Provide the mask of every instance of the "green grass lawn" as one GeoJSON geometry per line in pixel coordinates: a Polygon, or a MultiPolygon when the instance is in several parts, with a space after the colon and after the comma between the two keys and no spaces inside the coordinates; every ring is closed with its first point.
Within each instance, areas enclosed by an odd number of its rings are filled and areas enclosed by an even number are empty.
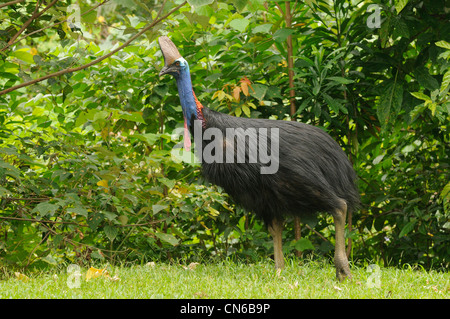
{"type": "Polygon", "coordinates": [[[51,271],[25,274],[28,278],[19,278],[13,274],[4,275],[0,283],[0,299],[9,298],[159,298],[195,299],[224,298],[230,299],[241,298],[392,298],[429,298],[448,299],[450,295],[449,274],[445,272],[390,268],[373,269],[352,267],[353,281],[336,282],[334,266],[326,263],[311,261],[301,265],[293,261],[288,262],[285,269],[280,273],[276,272],[271,262],[265,262],[249,265],[226,262],[215,264],[200,264],[195,267],[187,265],[151,264],[136,266],[107,267],[108,275],[86,280],[87,269],[81,268],[79,272],[81,276],[77,277],[64,271],[51,271]]]}

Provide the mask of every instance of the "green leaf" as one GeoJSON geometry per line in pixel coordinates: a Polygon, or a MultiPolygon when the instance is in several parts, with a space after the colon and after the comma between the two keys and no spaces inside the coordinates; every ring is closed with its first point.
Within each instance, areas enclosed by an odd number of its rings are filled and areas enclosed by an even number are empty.
{"type": "Polygon", "coordinates": [[[156,204],[152,205],[152,208],[153,214],[156,214],[161,211],[167,208],[169,206],[167,205],[161,205],[156,204]]]}
{"type": "Polygon", "coordinates": [[[247,27],[249,24],[249,20],[244,18],[240,19],[235,19],[230,22],[230,26],[234,29],[240,32],[244,32],[247,27]]]}
{"type": "Polygon", "coordinates": [[[421,92],[410,92],[411,96],[412,95],[418,99],[426,101],[431,103],[432,101],[430,97],[421,92]]]}
{"type": "Polygon", "coordinates": [[[36,206],[32,211],[33,213],[38,212],[39,212],[40,216],[47,216],[45,215],[53,216],[56,211],[59,207],[59,205],[48,203],[50,202],[43,202],[36,205],[36,206]]]}
{"type": "Polygon", "coordinates": [[[33,54],[29,53],[29,49],[25,48],[21,48],[23,49],[20,49],[10,53],[10,55],[19,59],[25,62],[30,64],[34,64],[33,54]]]}
{"type": "Polygon", "coordinates": [[[160,177],[159,179],[158,177],[158,181],[159,181],[169,188],[171,189],[172,188],[175,186],[176,180],[169,179],[164,177],[160,177]]]}
{"type": "Polygon", "coordinates": [[[395,3],[395,8],[397,12],[397,14],[399,14],[407,4],[409,0],[396,0],[395,3]]]}
{"type": "Polygon", "coordinates": [[[400,111],[403,99],[403,87],[396,82],[392,82],[388,84],[380,98],[380,102],[377,111],[377,115],[380,122],[383,128],[390,120],[391,114],[392,112],[395,116],[399,110],[400,111]]]}
{"type": "Polygon", "coordinates": [[[416,68],[414,73],[417,80],[422,86],[431,91],[433,91],[439,88],[439,84],[437,80],[432,76],[430,74],[428,69],[424,67],[420,67],[416,68]]]}
{"type": "Polygon", "coordinates": [[[118,231],[117,227],[110,225],[106,225],[103,229],[106,235],[110,240],[111,241],[113,241],[116,237],[118,233],[118,231]]]}
{"type": "Polygon", "coordinates": [[[253,34],[260,33],[269,33],[273,25],[271,24],[262,24],[253,28],[252,31],[253,34]]]}
{"type": "Polygon", "coordinates": [[[349,84],[354,82],[353,80],[342,77],[334,76],[329,77],[327,78],[333,81],[337,82],[341,84],[349,84]]]}
{"type": "Polygon", "coordinates": [[[253,87],[254,92],[251,93],[254,97],[261,101],[264,97],[268,89],[269,88],[265,85],[261,84],[252,84],[252,89],[253,87]]]}
{"type": "Polygon", "coordinates": [[[174,246],[178,245],[179,241],[177,238],[170,234],[157,232],[155,234],[160,240],[170,244],[170,245],[174,246]]]}
{"type": "Polygon", "coordinates": [[[0,158],[0,168],[2,168],[6,169],[6,174],[16,179],[20,179],[20,171],[16,167],[5,162],[0,158]]]}
{"type": "Polygon", "coordinates": [[[194,7],[194,9],[202,6],[211,4],[214,0],[187,0],[190,6],[194,7]]]}
{"type": "Polygon", "coordinates": [[[128,113],[130,112],[125,112],[121,111],[119,117],[119,118],[130,121],[141,123],[145,123],[145,121],[142,116],[142,112],[134,112],[128,113]]]}
{"type": "Polygon", "coordinates": [[[246,116],[249,117],[250,117],[250,110],[248,106],[246,105],[242,105],[242,109],[246,116]]]}
{"type": "Polygon", "coordinates": [[[83,216],[87,218],[88,216],[88,211],[82,207],[69,207],[71,208],[67,208],[67,212],[71,213],[75,213],[75,214],[83,216]]]}
{"type": "Polygon", "coordinates": [[[414,229],[415,225],[417,222],[417,220],[413,219],[407,223],[402,229],[399,235],[399,239],[400,238],[406,235],[414,229]]]}
{"type": "Polygon", "coordinates": [[[294,29],[290,29],[282,28],[283,29],[278,29],[273,35],[273,40],[277,42],[281,43],[285,41],[289,35],[291,35],[296,32],[295,31],[294,29]]]}
{"type": "Polygon", "coordinates": [[[295,248],[300,251],[303,251],[308,249],[313,250],[315,249],[314,245],[311,242],[311,241],[305,238],[300,238],[302,239],[297,240],[294,245],[295,248]]]}
{"type": "Polygon", "coordinates": [[[235,7],[236,8],[238,12],[240,12],[246,7],[248,0],[236,0],[232,2],[235,7]]]}
{"type": "Polygon", "coordinates": [[[442,81],[440,89],[440,93],[442,94],[447,88],[450,84],[450,70],[446,70],[448,71],[444,74],[442,81]]]}
{"type": "Polygon", "coordinates": [[[155,144],[159,139],[159,137],[157,134],[151,133],[148,133],[144,134],[135,134],[129,137],[134,138],[136,138],[151,145],[155,144]]]}
{"type": "Polygon", "coordinates": [[[41,260],[49,264],[53,265],[57,265],[57,262],[51,254],[47,255],[47,256],[40,259],[41,260]]]}
{"type": "Polygon", "coordinates": [[[450,43],[446,41],[442,40],[435,43],[436,46],[444,48],[450,50],[450,43]]]}

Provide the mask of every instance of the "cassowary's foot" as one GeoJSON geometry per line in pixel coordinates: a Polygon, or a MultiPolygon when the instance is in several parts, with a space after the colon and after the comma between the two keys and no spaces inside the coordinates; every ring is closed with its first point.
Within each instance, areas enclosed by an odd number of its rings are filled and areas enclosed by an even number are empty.
{"type": "Polygon", "coordinates": [[[274,257],[275,265],[276,269],[283,269],[285,265],[284,260],[282,249],[282,233],[284,226],[284,222],[277,219],[272,220],[272,224],[268,226],[268,229],[271,234],[273,238],[274,250],[274,257]]]}
{"type": "Polygon", "coordinates": [[[336,275],[337,279],[341,282],[345,280],[346,279],[351,280],[352,278],[348,262],[346,255],[342,256],[335,256],[335,261],[336,275]]]}
{"type": "Polygon", "coordinates": [[[347,257],[345,247],[345,222],[347,210],[347,205],[345,201],[341,199],[340,207],[336,209],[332,214],[334,219],[335,227],[335,259],[336,275],[338,280],[342,281],[346,278],[351,279],[351,275],[347,257]]]}

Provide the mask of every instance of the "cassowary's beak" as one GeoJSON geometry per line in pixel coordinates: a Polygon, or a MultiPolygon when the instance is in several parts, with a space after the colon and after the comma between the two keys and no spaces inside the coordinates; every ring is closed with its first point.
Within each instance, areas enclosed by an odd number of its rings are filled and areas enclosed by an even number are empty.
{"type": "Polygon", "coordinates": [[[161,36],[158,40],[159,45],[163,55],[165,64],[162,70],[160,71],[159,76],[161,76],[168,73],[178,72],[178,70],[174,69],[172,66],[176,59],[180,58],[181,56],[176,47],[174,43],[166,36],[161,36]]]}
{"type": "Polygon", "coordinates": [[[170,67],[168,66],[164,66],[161,70],[159,74],[159,76],[161,76],[170,72],[170,67]]]}

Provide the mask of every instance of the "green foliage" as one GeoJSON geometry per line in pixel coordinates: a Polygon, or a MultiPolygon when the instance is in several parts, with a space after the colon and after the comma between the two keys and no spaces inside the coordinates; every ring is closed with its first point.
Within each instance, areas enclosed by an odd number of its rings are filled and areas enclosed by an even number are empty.
{"type": "MultiPolygon", "coordinates": [[[[112,51],[149,23],[181,3],[167,1],[154,7],[144,1],[61,1],[32,21],[22,33],[21,26],[29,20],[36,8],[37,1],[27,1],[4,7],[0,12],[0,92],[26,82],[52,74],[49,78],[0,95],[0,256],[2,264],[22,266],[108,260],[112,262],[181,258],[194,261],[231,256],[245,260],[255,260],[271,253],[271,241],[260,221],[235,205],[221,189],[203,183],[198,164],[180,160],[173,152],[181,137],[176,133],[183,124],[178,94],[171,77],[157,77],[163,61],[155,38],[162,34],[169,35],[189,62],[196,94],[205,106],[238,116],[295,120],[323,127],[342,145],[357,169],[363,205],[360,211],[354,213],[352,230],[347,233],[353,242],[353,261],[382,259],[385,264],[419,263],[425,267],[448,267],[450,222],[449,143],[448,125],[450,118],[450,30],[443,11],[444,1],[395,1],[393,8],[389,1],[374,1],[381,15],[379,27],[369,27],[371,1],[312,1],[291,3],[292,27],[286,25],[286,8],[282,3],[255,1],[191,1],[122,50],[98,63],[83,67],[112,51]],[[291,38],[293,47],[293,82],[289,83],[287,42],[291,38]],[[290,84],[295,90],[296,114],[290,112],[290,84]],[[78,6],[80,15],[65,21],[73,6],[78,6]],[[79,68],[75,71],[54,74],[69,68],[79,68]]],[[[285,252],[314,250],[318,254],[330,254],[334,243],[332,219],[325,214],[314,220],[303,220],[302,240],[295,240],[289,223],[285,235],[285,252]]]]}

